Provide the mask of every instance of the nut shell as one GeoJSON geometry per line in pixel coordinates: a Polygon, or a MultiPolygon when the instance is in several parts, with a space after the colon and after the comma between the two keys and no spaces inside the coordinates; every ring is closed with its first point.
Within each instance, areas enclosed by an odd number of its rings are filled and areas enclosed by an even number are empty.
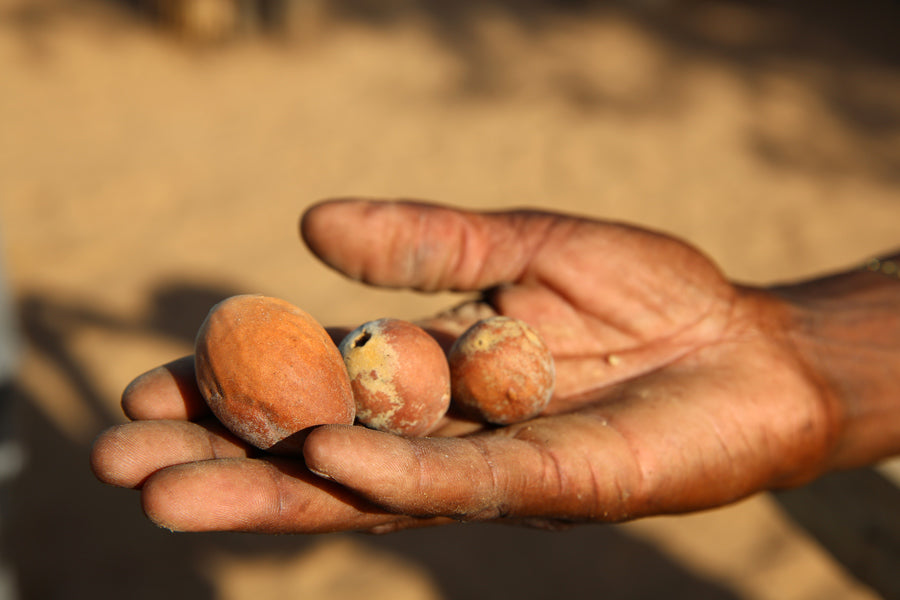
{"type": "Polygon", "coordinates": [[[306,312],[281,299],[257,295],[242,295],[229,298],[214,306],[199,329],[195,344],[195,365],[198,386],[212,412],[231,432],[262,450],[291,453],[299,451],[302,441],[297,434],[312,426],[331,423],[350,424],[354,420],[355,406],[341,355],[325,330],[306,312]]]}
{"type": "Polygon", "coordinates": [[[495,316],[477,322],[464,332],[451,347],[448,357],[451,374],[453,401],[465,412],[490,423],[506,425],[527,420],[540,414],[550,401],[555,386],[555,366],[551,353],[536,331],[522,321],[504,316],[495,316]]]}
{"type": "Polygon", "coordinates": [[[386,318],[365,323],[347,335],[339,345],[349,377],[355,400],[358,422],[371,428],[405,436],[420,436],[428,434],[436,427],[448,409],[450,401],[450,376],[445,354],[438,342],[421,328],[407,321],[386,318]]]}

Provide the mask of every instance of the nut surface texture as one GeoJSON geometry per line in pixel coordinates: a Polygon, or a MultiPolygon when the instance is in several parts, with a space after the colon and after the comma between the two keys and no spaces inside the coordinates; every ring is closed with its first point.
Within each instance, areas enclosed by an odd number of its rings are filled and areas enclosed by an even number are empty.
{"type": "Polygon", "coordinates": [[[346,371],[339,351],[323,327],[304,311],[283,300],[259,295],[242,295],[229,298],[214,306],[199,329],[195,344],[195,362],[197,383],[212,412],[231,432],[262,450],[291,453],[299,451],[302,440],[295,434],[315,425],[335,423],[350,424],[354,420],[355,408],[346,371]]]}
{"type": "Polygon", "coordinates": [[[449,369],[445,354],[437,341],[421,328],[407,321],[386,318],[368,322],[348,334],[338,346],[345,362],[356,404],[357,419],[362,424],[374,429],[406,436],[424,436],[434,429],[447,411],[450,401],[450,386],[449,369]]]}
{"type": "Polygon", "coordinates": [[[477,322],[464,332],[452,346],[448,356],[451,373],[453,401],[464,411],[490,423],[504,425],[524,421],[537,416],[549,403],[555,384],[555,368],[553,358],[545,344],[536,331],[522,321],[504,316],[495,316],[477,322]]]}

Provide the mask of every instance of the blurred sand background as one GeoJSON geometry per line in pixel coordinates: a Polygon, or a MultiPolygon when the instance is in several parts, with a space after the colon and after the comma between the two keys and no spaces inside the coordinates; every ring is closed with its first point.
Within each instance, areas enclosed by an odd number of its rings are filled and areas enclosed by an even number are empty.
{"type": "Polygon", "coordinates": [[[478,525],[374,536],[271,537],[230,534],[176,535],[157,529],[143,518],[135,493],[104,487],[93,479],[86,461],[93,436],[122,418],[118,394],[137,373],[190,351],[191,338],[212,302],[236,292],[260,292],[288,298],[328,324],[354,324],[380,316],[420,317],[457,299],[362,289],[322,267],[305,252],[295,230],[303,208],[321,197],[351,195],[425,198],[472,208],[534,206],[638,223],[682,235],[709,253],[735,278],[759,284],[847,267],[898,245],[900,221],[900,6],[895,2],[610,2],[334,0],[285,35],[252,32],[214,43],[193,43],[148,20],[135,2],[72,0],[0,0],[0,186],[3,250],[26,339],[19,418],[29,461],[16,486],[12,520],[6,532],[24,598],[316,599],[647,598],[814,600],[875,598],[787,518],[768,494],[710,513],[551,533],[478,525]]]}

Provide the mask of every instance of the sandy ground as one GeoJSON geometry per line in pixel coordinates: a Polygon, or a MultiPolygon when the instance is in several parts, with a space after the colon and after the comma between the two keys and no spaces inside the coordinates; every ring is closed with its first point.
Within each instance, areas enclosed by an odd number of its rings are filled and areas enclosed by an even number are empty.
{"type": "Polygon", "coordinates": [[[386,536],[269,537],[231,534],[177,535],[158,530],[142,517],[136,495],[97,484],[86,467],[91,438],[121,418],[118,394],[134,375],[190,350],[190,341],[209,305],[223,296],[251,290],[281,296],[300,304],[325,323],[355,324],[379,316],[419,317],[457,299],[360,289],[314,262],[297,239],[296,221],[304,207],[321,197],[352,194],[426,198],[479,209],[531,205],[632,222],[680,234],[707,251],[735,278],[760,284],[848,266],[897,245],[900,206],[900,48],[895,33],[900,7],[890,2],[832,3],[642,3],[436,2],[334,1],[322,20],[291,41],[253,35],[210,47],[185,43],[146,23],[127,6],[70,0],[0,0],[0,190],[4,251],[27,340],[22,376],[21,429],[28,454],[8,532],[23,598],[324,598],[677,598],[802,600],[873,599],[765,495],[728,508],[688,517],[652,519],[621,526],[591,526],[553,534],[494,526],[464,526],[386,536]]]}

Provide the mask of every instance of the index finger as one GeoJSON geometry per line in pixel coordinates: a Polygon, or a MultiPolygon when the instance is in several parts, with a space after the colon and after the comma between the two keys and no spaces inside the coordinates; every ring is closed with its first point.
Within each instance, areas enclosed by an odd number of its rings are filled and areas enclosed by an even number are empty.
{"type": "Polygon", "coordinates": [[[147,479],[141,493],[142,506],[146,515],[157,525],[173,531],[240,531],[264,533],[325,533],[356,530],[382,532],[454,522],[444,518],[418,519],[389,512],[332,482],[326,481],[309,472],[300,461],[271,457],[266,459],[223,458],[174,465],[156,472],[147,479]]]}
{"type": "Polygon", "coordinates": [[[193,356],[189,355],[172,361],[149,371],[139,376],[130,383],[123,392],[121,403],[123,411],[130,420],[186,420],[193,421],[208,415],[210,411],[197,386],[193,356]]]}
{"type": "Polygon", "coordinates": [[[533,256],[559,224],[572,221],[559,215],[524,210],[495,213],[469,211],[418,202],[404,201],[387,202],[381,201],[344,199],[326,201],[312,207],[303,215],[300,225],[301,234],[308,247],[325,263],[349,277],[377,286],[408,288],[424,291],[476,291],[506,283],[517,282],[529,272],[533,256]]]}

